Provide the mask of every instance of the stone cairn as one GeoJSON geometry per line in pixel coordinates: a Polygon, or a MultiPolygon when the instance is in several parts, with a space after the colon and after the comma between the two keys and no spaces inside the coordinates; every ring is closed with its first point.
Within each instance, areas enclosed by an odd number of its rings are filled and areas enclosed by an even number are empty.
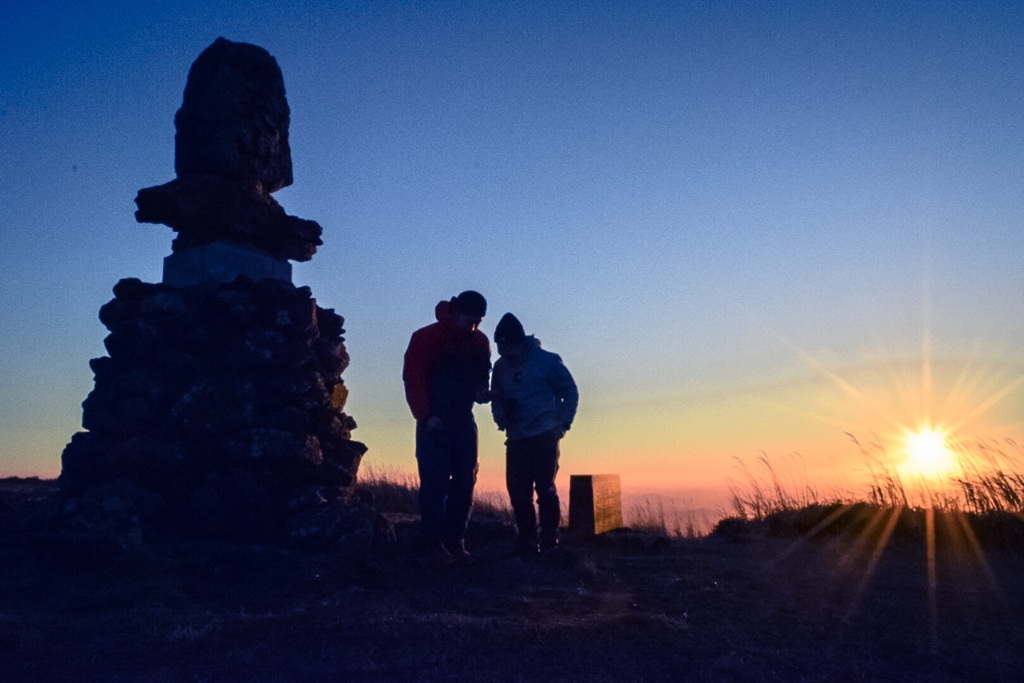
{"type": "Polygon", "coordinates": [[[288,127],[290,114],[281,73],[275,59],[262,48],[219,38],[200,55],[189,72],[182,105],[175,117],[175,180],[137,193],[138,222],[167,224],[177,233],[159,285],[126,278],[114,285],[114,299],[101,308],[99,318],[110,331],[104,342],[109,355],[90,361],[96,385],[83,404],[83,428],[64,449],[59,485],[67,500],[64,512],[85,528],[116,526],[127,538],[140,536],[149,525],[184,533],[253,541],[288,540],[307,544],[368,543],[379,519],[353,489],[365,445],[350,439],[356,422],[343,412],[347,391],[341,376],[348,364],[342,317],[317,305],[309,288],[292,285],[290,260],[308,261],[321,243],[318,223],[287,215],[270,194],[292,182],[288,127]]]}

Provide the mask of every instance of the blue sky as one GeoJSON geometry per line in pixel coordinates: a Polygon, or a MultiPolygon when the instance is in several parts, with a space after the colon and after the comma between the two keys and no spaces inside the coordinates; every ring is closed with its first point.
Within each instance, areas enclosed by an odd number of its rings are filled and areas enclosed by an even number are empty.
{"type": "MultiPolygon", "coordinates": [[[[564,445],[563,473],[620,472],[626,486],[715,486],[734,473],[734,459],[799,453],[811,474],[849,476],[861,465],[844,432],[887,434],[925,417],[957,424],[965,437],[1022,438],[1024,413],[1024,230],[1024,5],[998,2],[562,2],[42,2],[0,8],[0,474],[58,474],[60,450],[80,425],[81,403],[93,385],[88,359],[105,354],[97,312],[121,277],[157,282],[174,233],[133,221],[135,193],[173,179],[173,122],[191,61],[218,36],[258,44],[276,56],[288,90],[295,183],[274,195],[288,213],[322,223],[324,245],[311,262],[294,265],[294,280],[347,318],[351,412],[374,465],[413,470],[412,422],[401,394],[401,359],[411,331],[431,321],[434,303],[471,287],[489,297],[486,333],[510,309],[575,373],[582,392],[580,419],[564,445]]],[[[502,445],[485,409],[480,409],[482,482],[500,488],[502,445]]]]}

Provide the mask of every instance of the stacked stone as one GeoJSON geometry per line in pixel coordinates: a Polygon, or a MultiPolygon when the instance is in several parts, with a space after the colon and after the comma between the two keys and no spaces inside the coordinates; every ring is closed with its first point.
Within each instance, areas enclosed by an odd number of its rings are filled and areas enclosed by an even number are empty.
{"type": "Polygon", "coordinates": [[[369,542],[380,519],[352,490],[366,446],[350,439],[356,423],[343,411],[347,389],[340,377],[348,364],[342,317],[317,305],[308,288],[292,285],[290,260],[309,260],[321,242],[319,224],[287,215],[269,194],[293,182],[287,129],[290,115],[277,62],[260,47],[218,39],[198,57],[189,74],[182,106],[176,117],[175,181],[138,192],[136,220],[170,225],[178,234],[164,263],[164,280],[158,285],[125,278],[114,287],[115,298],[100,309],[100,320],[111,331],[105,342],[109,356],[91,360],[96,385],[83,404],[83,432],[74,435],[64,452],[60,486],[68,501],[67,511],[77,525],[114,531],[120,539],[138,539],[149,523],[173,529],[238,539],[289,539],[311,543],[369,542]]]}
{"type": "Polygon", "coordinates": [[[346,394],[341,376],[348,363],[340,315],[316,305],[309,289],[282,281],[237,279],[229,284],[202,284],[183,289],[126,278],[114,287],[115,298],[100,310],[100,319],[111,332],[105,342],[109,355],[91,361],[96,386],[83,404],[83,432],[75,435],[63,453],[62,490],[73,497],[122,479],[161,497],[159,518],[200,532],[243,537],[323,535],[324,529],[302,529],[308,517],[341,496],[336,489],[353,485],[365,446],[350,439],[354,421],[333,398],[346,394]]]}

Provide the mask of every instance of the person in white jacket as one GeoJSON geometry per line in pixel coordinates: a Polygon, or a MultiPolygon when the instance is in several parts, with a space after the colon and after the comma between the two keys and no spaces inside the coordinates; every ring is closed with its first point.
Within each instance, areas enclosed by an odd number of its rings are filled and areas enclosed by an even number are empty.
{"type": "Polygon", "coordinates": [[[534,336],[527,336],[520,321],[510,313],[506,313],[496,327],[494,337],[500,357],[494,365],[491,381],[491,398],[492,414],[499,430],[506,432],[506,484],[518,531],[520,552],[528,555],[558,547],[561,512],[555,479],[559,466],[559,443],[571,426],[578,407],[578,389],[571,374],[557,354],[544,350],[534,336]],[[537,498],[536,509],[533,500],[534,490],[537,498]]]}

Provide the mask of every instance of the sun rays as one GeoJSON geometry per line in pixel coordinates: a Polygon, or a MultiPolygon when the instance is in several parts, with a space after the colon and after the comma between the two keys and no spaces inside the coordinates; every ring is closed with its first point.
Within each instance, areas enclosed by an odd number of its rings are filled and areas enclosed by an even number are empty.
{"type": "Polygon", "coordinates": [[[840,641],[860,621],[877,611],[872,605],[889,595],[904,604],[899,620],[919,630],[914,634],[900,634],[919,639],[933,658],[958,648],[957,635],[961,627],[956,616],[964,600],[986,600],[994,604],[993,617],[1006,619],[1009,627],[1015,624],[1016,618],[983,547],[993,542],[999,532],[990,528],[977,529],[970,516],[961,511],[876,506],[865,503],[835,504],[831,506],[818,506],[780,515],[796,531],[805,530],[766,566],[768,572],[806,571],[808,554],[812,549],[819,559],[817,584],[814,588],[818,608],[837,617],[831,637],[840,641]],[[908,586],[924,586],[925,594],[905,592],[908,586]],[[968,595],[963,592],[963,586],[971,587],[968,595]]]}
{"type": "Polygon", "coordinates": [[[815,401],[774,406],[826,425],[839,426],[848,434],[870,434],[874,436],[873,456],[882,456],[885,471],[902,477],[904,484],[920,490],[927,497],[961,475],[968,464],[963,461],[965,439],[978,439],[984,432],[1003,431],[1004,439],[1023,426],[1017,408],[1024,400],[1024,374],[1018,367],[1006,366],[1002,368],[980,359],[985,358],[984,343],[977,339],[965,356],[954,360],[949,351],[939,363],[926,307],[917,358],[912,359],[882,348],[854,359],[828,360],[796,343],[749,308],[734,300],[734,304],[761,330],[787,348],[796,359],[824,383],[815,401]],[[1002,417],[993,414],[1002,411],[1002,417]]]}
{"type": "MultiPolygon", "coordinates": [[[[826,424],[842,424],[865,459],[867,496],[839,494],[832,505],[815,504],[801,510],[787,504],[778,517],[783,520],[799,519],[801,537],[779,554],[772,566],[779,570],[795,552],[817,538],[831,570],[824,593],[845,624],[858,618],[888,562],[906,563],[906,571],[923,579],[926,592],[920,605],[920,636],[934,657],[953,646],[957,578],[963,576],[1008,611],[1003,592],[993,572],[977,527],[994,513],[1010,519],[1024,517],[1024,448],[1011,438],[1022,427],[1016,406],[1021,402],[1024,374],[977,360],[984,356],[979,343],[967,359],[938,361],[926,322],[915,371],[881,355],[874,375],[857,371],[856,363],[843,366],[799,346],[760,320],[759,325],[784,345],[831,390],[813,411],[810,406],[789,406],[794,411],[826,424]],[[997,440],[977,435],[996,430],[1001,432],[997,440]],[[857,431],[871,435],[864,443],[853,434],[857,431]],[[877,367],[887,367],[879,377],[877,367]]],[[[989,539],[998,538],[998,530],[985,529],[989,539]]],[[[775,482],[778,474],[768,467],[775,482]]]]}

